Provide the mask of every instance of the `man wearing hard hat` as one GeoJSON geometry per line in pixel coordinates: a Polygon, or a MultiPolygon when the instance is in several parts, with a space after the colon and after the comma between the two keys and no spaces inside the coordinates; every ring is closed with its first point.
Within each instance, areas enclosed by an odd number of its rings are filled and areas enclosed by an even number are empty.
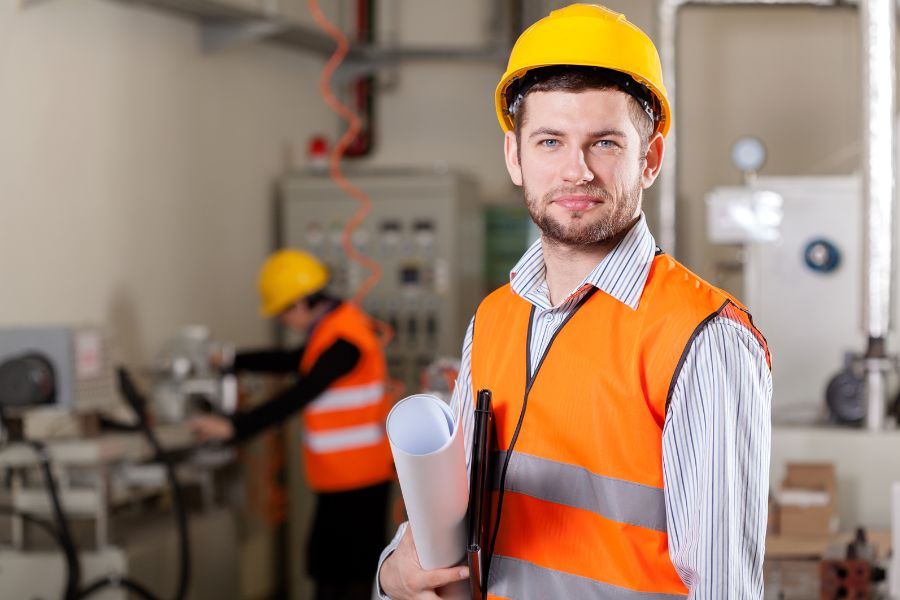
{"type": "Polygon", "coordinates": [[[215,415],[195,418],[189,423],[199,439],[242,441],[302,410],[304,466],[308,484],[316,493],[317,505],[307,552],[307,570],[317,586],[316,599],[346,600],[370,598],[372,575],[386,537],[386,514],[390,479],[393,475],[392,459],[383,424],[389,408],[384,355],[370,319],[352,303],[338,300],[323,291],[328,281],[327,269],[311,254],[294,250],[280,250],[264,263],[258,280],[262,316],[278,318],[284,326],[306,335],[306,345],[299,350],[239,353],[235,360],[235,370],[297,373],[297,379],[290,388],[260,406],[229,419],[215,415]]]}
{"type": "MultiPolygon", "coordinates": [[[[770,362],[765,342],[740,302],[694,275],[656,245],[642,214],[642,195],[660,173],[671,116],[656,49],[646,35],[620,15],[597,5],[573,4],[537,22],[519,37],[495,94],[507,167],[542,235],[510,273],[510,283],[488,296],[477,310],[465,340],[456,402],[470,453],[475,393],[482,388],[492,390],[497,435],[495,507],[486,577],[488,598],[613,598],[624,600],[691,598],[762,598],[762,566],[767,509],[771,389],[770,362]]],[[[422,571],[409,530],[403,526],[382,557],[378,578],[382,594],[393,599],[435,598],[434,589],[467,576],[466,567],[422,571]]]]}

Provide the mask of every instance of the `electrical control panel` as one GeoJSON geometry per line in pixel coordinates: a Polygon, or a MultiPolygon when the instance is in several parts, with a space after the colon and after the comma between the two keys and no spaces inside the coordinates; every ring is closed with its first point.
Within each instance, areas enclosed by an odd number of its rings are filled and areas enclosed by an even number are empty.
{"type": "MultiPolygon", "coordinates": [[[[370,212],[351,237],[354,248],[379,263],[383,271],[379,282],[366,296],[361,306],[369,315],[390,325],[395,335],[385,350],[391,375],[406,384],[407,393],[417,391],[420,372],[437,357],[458,357],[467,324],[484,292],[482,268],[483,229],[480,205],[473,182],[460,174],[416,171],[370,171],[347,174],[350,180],[371,198],[370,212]]],[[[368,276],[370,271],[349,259],[342,244],[345,224],[361,206],[324,174],[292,174],[281,181],[277,212],[278,246],[304,249],[318,256],[328,267],[332,278],[327,290],[349,300],[368,276]]]]}

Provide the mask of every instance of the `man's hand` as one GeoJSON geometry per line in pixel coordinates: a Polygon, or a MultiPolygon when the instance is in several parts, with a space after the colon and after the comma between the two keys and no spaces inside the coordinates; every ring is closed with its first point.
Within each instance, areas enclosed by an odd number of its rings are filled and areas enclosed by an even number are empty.
{"type": "Polygon", "coordinates": [[[225,417],[214,415],[204,415],[191,418],[187,423],[190,430],[200,442],[213,441],[222,441],[230,439],[234,434],[234,427],[231,421],[225,417]]]}
{"type": "Polygon", "coordinates": [[[385,594],[394,600],[439,600],[440,596],[435,590],[443,586],[466,579],[469,574],[468,568],[461,566],[424,571],[419,562],[410,528],[408,526],[396,549],[383,563],[380,574],[380,585],[385,594]]]}

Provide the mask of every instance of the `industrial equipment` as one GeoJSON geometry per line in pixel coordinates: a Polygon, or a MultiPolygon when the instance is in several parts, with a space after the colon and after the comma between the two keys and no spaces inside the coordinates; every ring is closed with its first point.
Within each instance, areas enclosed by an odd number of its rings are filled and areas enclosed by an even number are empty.
{"type": "MultiPolygon", "coordinates": [[[[67,518],[80,526],[72,529],[78,548],[82,586],[108,576],[128,577],[144,583],[153,593],[167,597],[176,586],[175,567],[178,544],[167,499],[169,492],[164,469],[154,461],[155,450],[137,433],[117,433],[89,439],[58,440],[46,443],[46,454],[56,476],[60,503],[67,518]]],[[[0,537],[0,598],[59,599],[67,576],[61,549],[32,525],[33,520],[52,521],[53,509],[45,479],[41,476],[39,457],[27,443],[14,442],[0,452],[0,466],[9,485],[0,495],[9,509],[10,537],[0,537]]],[[[198,598],[223,598],[237,585],[237,535],[231,510],[215,502],[215,473],[233,461],[233,452],[210,449],[190,455],[176,468],[181,481],[199,492],[200,508],[192,512],[189,525],[195,537],[203,536],[202,552],[194,558],[194,572],[218,573],[213,577],[197,580],[198,598]]],[[[161,444],[169,451],[186,452],[193,443],[188,431],[175,425],[155,430],[161,444]]],[[[112,600],[129,597],[124,590],[114,590],[101,597],[112,600]]]]}
{"type": "MultiPolygon", "coordinates": [[[[235,451],[229,448],[195,448],[193,437],[183,424],[171,424],[151,429],[144,400],[122,370],[120,385],[131,411],[116,386],[108,338],[98,327],[59,327],[0,329],[0,421],[5,435],[0,440],[0,513],[4,521],[0,543],[0,598],[75,598],[108,587],[99,597],[124,599],[129,590],[143,598],[160,597],[176,589],[175,598],[183,598],[187,588],[187,530],[204,531],[206,539],[215,539],[213,550],[206,547],[193,566],[202,570],[223,564],[237,566],[239,546],[231,508],[217,503],[222,480],[215,474],[234,463],[235,451]],[[200,511],[187,518],[177,480],[198,490],[200,511]],[[159,555],[177,557],[176,548],[185,549],[179,569],[160,569],[159,555]],[[176,508],[178,527],[172,526],[172,506],[176,508]],[[179,465],[172,464],[169,453],[177,453],[179,465]]],[[[229,347],[210,343],[205,329],[195,327],[189,329],[161,353],[157,373],[172,372],[175,377],[157,381],[183,409],[199,396],[220,411],[224,408],[221,381],[209,365],[208,352],[227,355],[229,347]]],[[[218,576],[194,585],[192,597],[221,598],[237,585],[237,568],[231,568],[232,578],[218,576]]],[[[166,404],[155,403],[154,418],[177,416],[159,409],[166,404]]]]}
{"type": "MultiPolygon", "coordinates": [[[[863,294],[862,193],[859,177],[759,177],[744,187],[715,189],[707,196],[709,237],[723,243],[743,243],[743,300],[751,310],[756,323],[766,335],[773,358],[773,418],[776,423],[813,424],[830,420],[836,423],[861,424],[866,416],[866,388],[870,383],[863,363],[868,359],[847,353],[865,346],[866,341],[861,322],[863,294]]],[[[895,397],[898,387],[893,359],[884,358],[880,381],[889,397],[895,397]]],[[[893,347],[896,335],[890,336],[888,346],[893,347]]]]}
{"type": "Polygon", "coordinates": [[[879,585],[886,580],[886,571],[879,561],[876,547],[867,541],[865,528],[858,528],[854,540],[846,545],[830,549],[825,558],[820,564],[821,598],[827,600],[845,598],[849,599],[866,600],[878,598],[884,585],[879,585]]]}
{"type": "Polygon", "coordinates": [[[77,412],[100,411],[118,405],[113,379],[108,340],[100,328],[87,326],[77,327],[51,327],[0,328],[0,405],[21,407],[30,405],[54,406],[77,412]]]}
{"type": "MultiPolygon", "coordinates": [[[[447,172],[407,171],[360,171],[348,173],[349,180],[371,197],[371,211],[353,235],[352,242],[357,249],[380,264],[383,270],[381,279],[365,298],[362,308],[373,317],[389,324],[395,335],[386,350],[390,374],[416,391],[421,371],[439,356],[458,356],[467,324],[483,294],[481,214],[474,184],[467,177],[447,172]]],[[[325,175],[308,173],[288,176],[281,181],[278,208],[278,246],[306,249],[317,256],[330,267],[331,279],[328,290],[345,298],[350,298],[368,274],[361,266],[348,260],[342,245],[343,225],[356,209],[356,203],[325,175]]]]}
{"type": "Polygon", "coordinates": [[[51,327],[0,328],[0,418],[0,432],[5,437],[40,439],[81,436],[98,432],[100,413],[110,414],[122,407],[114,388],[108,338],[100,328],[87,326],[59,326],[51,327]]]}
{"type": "Polygon", "coordinates": [[[167,342],[154,361],[151,370],[154,380],[152,409],[158,423],[178,423],[199,412],[215,411],[221,414],[231,414],[236,411],[238,399],[237,379],[233,374],[220,372],[219,365],[230,365],[233,361],[235,350],[233,344],[213,342],[207,327],[196,325],[183,328],[177,335],[167,342]]]}

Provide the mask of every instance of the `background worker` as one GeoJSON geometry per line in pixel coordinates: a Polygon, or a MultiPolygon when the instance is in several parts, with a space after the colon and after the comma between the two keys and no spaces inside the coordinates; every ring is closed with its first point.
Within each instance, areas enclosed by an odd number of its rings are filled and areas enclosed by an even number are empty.
{"type": "Polygon", "coordinates": [[[226,440],[238,443],[273,425],[281,424],[294,413],[303,410],[303,451],[307,483],[316,494],[314,521],[307,549],[307,570],[316,584],[316,600],[369,599],[378,557],[386,538],[386,514],[390,480],[393,475],[392,459],[383,424],[389,407],[384,356],[370,319],[354,304],[337,299],[323,291],[328,281],[327,269],[311,254],[294,250],[280,250],[264,263],[259,277],[260,311],[265,317],[277,317],[284,326],[306,336],[306,345],[298,349],[238,353],[234,365],[235,370],[298,374],[293,385],[265,403],[231,418],[212,415],[194,418],[189,424],[199,440],[226,440]]]}
{"type": "MultiPolygon", "coordinates": [[[[516,598],[718,599],[761,598],[769,465],[771,378],[767,345],[739,303],[658,250],[641,211],[643,191],[651,186],[660,171],[671,117],[657,53],[650,39],[622,16],[597,5],[576,4],[553,12],[520,35],[495,94],[508,171],[514,184],[523,187],[525,203],[542,236],[511,271],[509,284],[492,293],[479,306],[464,342],[460,377],[455,396],[470,453],[475,389],[492,389],[500,457],[494,468],[500,479],[487,588],[491,597],[516,598]]],[[[422,571],[408,530],[403,526],[385,553],[378,578],[383,593],[390,598],[437,598],[433,589],[466,575],[465,567],[422,571]]]]}

